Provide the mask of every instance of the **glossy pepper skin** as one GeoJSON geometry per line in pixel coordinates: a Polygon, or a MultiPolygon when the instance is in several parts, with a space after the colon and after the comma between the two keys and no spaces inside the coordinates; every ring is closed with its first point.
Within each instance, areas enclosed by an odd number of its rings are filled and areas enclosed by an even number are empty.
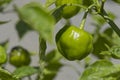
{"type": "Polygon", "coordinates": [[[92,38],[91,34],[90,34],[82,29],[80,29],[75,26],[66,26],[64,27],[57,33],[56,38],[56,44],[59,51],[66,59],[71,60],[80,60],[84,58],[90,53],[93,48],[93,44],[92,42],[93,38],[92,38]]]}
{"type": "MultiPolygon", "coordinates": [[[[69,5],[71,6],[66,6],[63,8],[62,15],[65,19],[71,18],[72,17],[78,13],[80,9],[80,7],[76,6],[75,6],[69,5]]],[[[61,6],[67,4],[78,4],[79,2],[79,0],[56,0],[55,5],[57,6],[61,6]]]]}
{"type": "Polygon", "coordinates": [[[13,48],[10,53],[10,60],[9,58],[10,63],[16,67],[21,67],[22,66],[29,65],[31,60],[30,57],[30,53],[29,55],[28,51],[23,48],[19,46],[17,46],[13,48]]]}

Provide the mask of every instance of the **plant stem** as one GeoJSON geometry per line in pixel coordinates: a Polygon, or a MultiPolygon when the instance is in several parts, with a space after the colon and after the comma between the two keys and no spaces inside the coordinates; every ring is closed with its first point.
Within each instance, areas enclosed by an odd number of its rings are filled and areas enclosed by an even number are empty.
{"type": "Polygon", "coordinates": [[[91,8],[95,6],[94,4],[93,4],[89,6],[86,10],[83,17],[80,25],[80,29],[84,29],[85,24],[88,13],[91,8]]]}
{"type": "Polygon", "coordinates": [[[103,8],[103,12],[101,13],[99,13],[105,20],[112,28],[118,35],[120,38],[120,30],[117,25],[116,25],[112,19],[110,19],[108,15],[104,9],[103,8]]]}
{"type": "Polygon", "coordinates": [[[104,11],[104,5],[106,0],[102,0],[101,7],[101,12],[104,11]]]}
{"type": "Polygon", "coordinates": [[[87,10],[86,12],[85,12],[80,25],[80,29],[84,29],[85,24],[88,12],[87,10]]]}
{"type": "Polygon", "coordinates": [[[44,39],[40,38],[39,39],[39,44],[40,42],[39,46],[40,50],[39,48],[39,80],[43,80],[43,76],[44,78],[43,73],[45,65],[45,57],[46,45],[46,41],[44,39]]]}

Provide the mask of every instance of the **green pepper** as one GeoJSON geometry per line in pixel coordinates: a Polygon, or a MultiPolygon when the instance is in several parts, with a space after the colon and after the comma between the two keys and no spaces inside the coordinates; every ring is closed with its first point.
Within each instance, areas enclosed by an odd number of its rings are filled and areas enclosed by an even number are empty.
{"type": "Polygon", "coordinates": [[[55,5],[57,6],[61,6],[66,4],[70,4],[72,5],[67,6],[69,5],[67,5],[63,8],[62,15],[65,19],[71,18],[72,17],[78,13],[80,9],[80,7],[74,5],[71,4],[78,4],[79,4],[79,0],[56,0],[55,5]]]}
{"type": "Polygon", "coordinates": [[[11,64],[15,66],[15,67],[19,67],[27,65],[29,65],[31,60],[30,57],[30,56],[29,52],[25,49],[19,46],[17,46],[13,48],[12,49],[10,53],[10,60],[9,60],[11,64]]]}
{"type": "Polygon", "coordinates": [[[64,27],[57,33],[56,38],[56,44],[59,51],[66,59],[71,60],[81,60],[87,56],[88,56],[88,55],[91,51],[93,48],[93,40],[92,35],[85,31],[85,30],[77,28],[79,27],[74,26],[66,26],[64,27]]]}

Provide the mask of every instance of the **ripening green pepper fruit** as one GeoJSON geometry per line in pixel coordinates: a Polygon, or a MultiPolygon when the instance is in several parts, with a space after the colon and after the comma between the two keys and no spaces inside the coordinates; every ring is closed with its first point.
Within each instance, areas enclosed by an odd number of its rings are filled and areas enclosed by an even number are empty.
{"type": "Polygon", "coordinates": [[[80,8],[81,7],[71,5],[74,4],[79,4],[79,0],[56,0],[55,5],[58,6],[56,7],[61,6],[65,4],[72,4],[68,6],[66,6],[64,7],[62,12],[62,16],[66,19],[70,18],[77,14],[79,12],[80,8]]]}
{"type": "Polygon", "coordinates": [[[13,48],[10,53],[10,58],[9,59],[10,63],[16,67],[21,67],[22,66],[29,65],[31,60],[30,57],[30,55],[28,51],[23,48],[19,46],[17,46],[13,48]]]}
{"type": "Polygon", "coordinates": [[[56,38],[56,44],[59,51],[66,59],[71,60],[80,60],[84,58],[90,53],[93,48],[93,43],[92,39],[93,41],[92,35],[85,31],[85,30],[77,28],[79,27],[74,26],[66,26],[64,27],[57,33],[56,38]]]}
{"type": "Polygon", "coordinates": [[[0,65],[5,63],[7,59],[7,54],[4,48],[5,47],[0,46],[0,65]]]}

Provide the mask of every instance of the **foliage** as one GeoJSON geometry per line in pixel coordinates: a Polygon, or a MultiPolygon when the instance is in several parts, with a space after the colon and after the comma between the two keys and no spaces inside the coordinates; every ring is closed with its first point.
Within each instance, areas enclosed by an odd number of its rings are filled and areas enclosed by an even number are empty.
{"type": "Polygon", "coordinates": [[[93,64],[86,68],[86,69],[83,73],[80,79],[81,80],[118,80],[119,79],[120,65],[119,64],[117,65],[112,64],[112,62],[105,60],[99,60],[93,63],[93,64]]]}
{"type": "MultiPolygon", "coordinates": [[[[23,56],[20,57],[20,53],[18,51],[17,53],[17,57],[12,58],[16,65],[16,61],[17,61],[17,65],[20,65],[19,67],[14,65],[14,64],[11,64],[10,60],[11,57],[8,52],[9,48],[9,39],[0,43],[0,80],[22,80],[27,77],[30,80],[32,80],[31,76],[36,75],[34,80],[54,80],[57,75],[62,67],[68,65],[66,64],[61,63],[61,60],[70,60],[66,58],[65,59],[66,55],[70,55],[74,59],[75,58],[74,62],[77,62],[77,65],[80,65],[80,67],[83,67],[80,63],[80,61],[85,64],[84,71],[79,74],[79,80],[120,80],[120,64],[116,64],[111,60],[119,60],[120,58],[120,30],[118,26],[114,21],[118,17],[113,13],[115,12],[107,11],[104,6],[108,4],[104,4],[109,2],[110,0],[69,0],[48,0],[44,3],[35,1],[31,2],[29,2],[26,4],[20,7],[18,5],[14,4],[14,0],[0,0],[0,13],[4,15],[3,13],[9,14],[9,10],[8,12],[6,8],[10,5],[11,5],[13,10],[18,17],[18,21],[16,21],[15,28],[17,33],[20,40],[21,41],[25,34],[26,36],[28,32],[33,31],[37,33],[39,36],[39,52],[33,55],[29,55],[33,52],[27,51],[24,47],[20,47],[20,52],[23,54],[23,52],[27,55],[23,56]],[[57,49],[57,48],[62,46],[55,44],[54,43],[55,39],[54,32],[56,24],[60,21],[64,19],[65,23],[63,26],[68,25],[68,26],[72,25],[71,19],[76,17],[76,15],[79,15],[83,17],[80,21],[80,26],[76,29],[78,30],[82,30],[87,32],[84,27],[88,16],[91,18],[91,25],[95,27],[94,28],[93,32],[91,32],[93,38],[93,42],[87,39],[88,42],[92,42],[93,48],[92,53],[91,51],[92,56],[88,56],[90,55],[90,51],[88,49],[88,44],[85,42],[84,37],[85,37],[83,34],[83,38],[79,39],[84,42],[80,42],[79,42],[77,33],[73,36],[75,40],[73,45],[73,41],[70,39],[73,34],[73,30],[72,28],[71,31],[70,35],[65,35],[65,37],[61,37],[64,41],[60,44],[63,45],[67,44],[67,46],[63,46],[61,50],[57,49]],[[79,48],[82,48],[84,52],[80,51],[83,53],[82,59],[78,60],[76,60],[76,56],[73,55],[74,51],[75,47],[78,50],[82,50],[79,48]],[[33,62],[31,56],[33,56],[35,55],[39,58],[38,65],[34,66],[30,64],[28,64],[33,62]],[[49,44],[55,46],[54,50],[47,52],[47,48],[49,44]],[[10,64],[12,65],[9,66],[14,66],[14,70],[10,71],[5,67],[10,64]],[[24,62],[27,58],[28,56],[29,58],[29,62],[25,65],[21,65],[19,64],[24,62]],[[69,54],[67,51],[72,52],[73,50],[73,53],[69,54]],[[96,60],[92,61],[92,60],[96,56],[96,60]],[[84,45],[81,43],[85,43],[85,47],[83,48],[84,45]],[[106,27],[106,24],[109,24],[109,26],[106,27]],[[86,50],[88,55],[85,55],[86,50]],[[84,15],[80,14],[84,12],[84,15]],[[21,49],[22,49],[25,51],[21,51],[21,49]],[[76,44],[80,43],[80,45],[76,44]],[[62,53],[63,55],[60,54],[62,53]]],[[[8,23],[12,21],[13,20],[0,20],[0,25],[8,24],[8,23]]],[[[120,6],[120,0],[111,0],[112,4],[113,3],[117,3],[116,5],[120,6]]],[[[62,33],[64,34],[66,29],[61,32],[60,29],[58,32],[60,31],[60,36],[62,33]]],[[[80,71],[76,70],[74,64],[73,66],[77,74],[77,72],[79,72],[80,71]]],[[[10,51],[10,53],[15,48],[13,47],[10,51]]],[[[58,39],[59,35],[56,35],[58,39]]],[[[79,55],[79,52],[75,53],[79,55]]]]}

